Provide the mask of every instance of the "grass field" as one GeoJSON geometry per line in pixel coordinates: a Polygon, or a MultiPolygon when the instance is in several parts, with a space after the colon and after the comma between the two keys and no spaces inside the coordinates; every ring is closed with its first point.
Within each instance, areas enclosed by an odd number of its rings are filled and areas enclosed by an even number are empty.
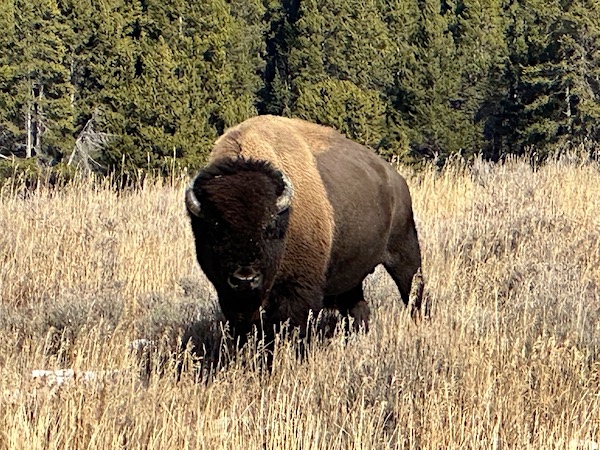
{"type": "MultiPolygon", "coordinates": [[[[415,324],[405,312],[392,282],[382,270],[367,280],[366,292],[372,311],[371,332],[355,336],[347,343],[337,335],[326,345],[310,346],[308,358],[299,362],[289,341],[279,343],[270,374],[253,367],[251,351],[245,364],[231,355],[220,369],[199,382],[196,370],[186,369],[178,382],[175,358],[183,335],[193,329],[204,341],[211,359],[218,344],[216,297],[197,266],[183,202],[186,176],[168,181],[146,181],[142,190],[117,193],[105,183],[79,180],[60,190],[40,189],[24,196],[18,185],[3,187],[0,203],[0,450],[11,449],[480,449],[598,449],[600,433],[600,164],[565,158],[534,170],[524,161],[512,161],[496,166],[479,161],[468,169],[455,163],[440,173],[431,167],[413,175],[403,168],[411,187],[423,254],[426,293],[432,304],[431,320],[415,324]],[[51,377],[32,377],[32,370],[74,369],[73,379],[63,383],[51,377]],[[153,341],[149,344],[135,350],[131,343],[139,338],[153,341]]],[[[177,356],[188,368],[201,362],[185,352],[177,356]]]]}

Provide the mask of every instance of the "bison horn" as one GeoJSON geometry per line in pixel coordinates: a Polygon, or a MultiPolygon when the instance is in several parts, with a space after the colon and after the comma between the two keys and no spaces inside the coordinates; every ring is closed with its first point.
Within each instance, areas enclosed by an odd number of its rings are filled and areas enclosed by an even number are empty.
{"type": "Polygon", "coordinates": [[[282,173],[281,176],[284,183],[284,189],[282,193],[277,200],[276,205],[279,213],[284,211],[289,208],[294,191],[293,185],[290,179],[286,175],[282,173]]]}
{"type": "Polygon", "coordinates": [[[193,191],[192,187],[187,187],[185,197],[186,205],[190,213],[197,217],[201,217],[201,205],[194,192],[193,191]]]}

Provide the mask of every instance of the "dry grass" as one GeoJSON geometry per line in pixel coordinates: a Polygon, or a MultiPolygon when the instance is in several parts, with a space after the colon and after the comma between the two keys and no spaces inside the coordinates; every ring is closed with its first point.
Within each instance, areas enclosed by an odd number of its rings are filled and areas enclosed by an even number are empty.
{"type": "Polygon", "coordinates": [[[182,204],[183,178],[172,183],[147,182],[142,191],[116,193],[104,184],[79,181],[58,192],[43,189],[24,197],[6,186],[0,197],[0,296],[0,449],[171,449],[299,449],[592,448],[600,439],[600,166],[562,160],[533,171],[527,164],[516,160],[497,167],[479,161],[471,168],[453,166],[440,173],[430,168],[410,178],[423,252],[427,294],[433,303],[432,320],[416,325],[408,318],[387,275],[377,271],[366,283],[373,314],[370,334],[354,336],[347,345],[340,336],[324,346],[312,346],[306,361],[298,361],[289,340],[278,345],[271,374],[235,360],[201,383],[196,380],[195,371],[185,371],[178,383],[174,361],[179,339],[191,326],[205,339],[208,352],[215,350],[215,296],[194,261],[193,244],[182,204]],[[75,380],[59,385],[30,377],[33,369],[75,368],[75,380]],[[128,343],[142,337],[156,342],[145,350],[132,351],[128,343]],[[103,371],[95,381],[76,376],[91,371],[103,371]]]}

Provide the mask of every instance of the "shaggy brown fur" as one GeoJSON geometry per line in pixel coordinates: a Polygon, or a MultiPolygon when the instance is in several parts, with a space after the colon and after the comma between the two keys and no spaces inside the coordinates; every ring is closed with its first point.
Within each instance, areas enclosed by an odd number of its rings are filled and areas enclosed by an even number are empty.
{"type": "MultiPolygon", "coordinates": [[[[206,220],[190,214],[196,240],[199,263],[217,288],[221,305],[227,318],[232,321],[240,332],[248,331],[251,324],[259,322],[258,305],[264,309],[263,324],[271,325],[288,318],[293,325],[304,327],[310,310],[316,315],[323,307],[338,307],[341,313],[353,317],[357,325],[368,325],[369,309],[363,298],[362,281],[379,264],[383,264],[398,286],[403,302],[408,303],[411,281],[421,263],[420,249],[413,219],[410,195],[405,181],[391,166],[365,147],[351,141],[332,129],[300,120],[271,116],[260,116],[248,120],[230,129],[216,141],[208,166],[194,182],[192,188],[203,209],[207,209],[213,219],[235,221],[222,208],[245,208],[256,209],[252,214],[244,213],[248,230],[246,242],[259,242],[256,253],[259,263],[243,260],[237,264],[250,272],[268,272],[263,266],[265,257],[271,260],[276,272],[270,275],[265,273],[263,284],[251,301],[249,292],[232,292],[222,280],[230,273],[218,274],[231,269],[216,268],[208,255],[207,239],[223,240],[226,236],[213,233],[206,220]],[[277,225],[285,225],[282,250],[278,251],[256,230],[268,227],[269,217],[275,217],[273,206],[283,189],[281,174],[287,175],[293,185],[291,207],[277,225]],[[269,169],[255,171],[263,181],[251,181],[253,170],[247,166],[249,161],[267,161],[269,169]],[[225,165],[233,172],[239,171],[238,175],[224,175],[225,165]],[[244,308],[256,310],[239,312],[244,308]],[[216,204],[217,210],[210,209],[216,204]]],[[[233,245],[241,255],[249,249],[241,243],[233,245]]],[[[216,254],[211,257],[237,259],[233,254],[216,254]]],[[[239,235],[229,234],[226,239],[243,240],[239,235]]]]}

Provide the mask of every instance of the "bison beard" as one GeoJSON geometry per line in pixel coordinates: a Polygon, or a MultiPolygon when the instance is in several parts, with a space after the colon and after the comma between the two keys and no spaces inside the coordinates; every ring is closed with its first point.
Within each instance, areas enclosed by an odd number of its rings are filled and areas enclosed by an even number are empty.
{"type": "MultiPolygon", "coordinates": [[[[408,304],[411,281],[421,264],[420,250],[412,213],[410,197],[405,181],[391,166],[364,147],[347,139],[332,129],[293,119],[261,116],[249,120],[226,132],[215,144],[209,165],[197,175],[186,192],[186,204],[195,240],[197,261],[217,291],[222,312],[233,327],[235,336],[243,339],[256,325],[269,335],[284,321],[305,333],[310,314],[316,317],[323,308],[337,308],[343,316],[349,316],[355,320],[355,327],[368,326],[369,309],[363,297],[362,281],[379,264],[383,264],[398,286],[403,301],[408,304]]],[[[414,305],[417,311],[421,303],[419,297],[414,305]]]]}

